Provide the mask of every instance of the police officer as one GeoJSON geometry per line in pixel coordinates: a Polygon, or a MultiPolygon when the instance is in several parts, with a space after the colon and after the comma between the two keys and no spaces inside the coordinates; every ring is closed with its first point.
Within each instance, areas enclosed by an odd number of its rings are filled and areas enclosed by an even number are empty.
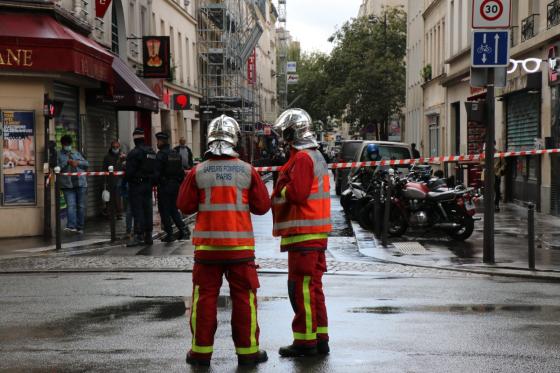
{"type": "Polygon", "coordinates": [[[188,231],[182,219],[176,206],[176,202],[180,185],[184,178],[184,174],[181,155],[176,151],[171,149],[169,142],[169,135],[164,132],[160,132],[155,135],[157,142],[157,146],[159,150],[157,154],[157,166],[158,184],[157,188],[158,196],[158,209],[160,214],[163,227],[166,235],[162,240],[164,242],[174,242],[172,220],[179,230],[178,239],[181,240],[189,238],[188,231]]]}
{"type": "Polygon", "coordinates": [[[273,236],[281,237],[281,252],[288,251],[288,292],[295,315],[292,323],[293,343],[279,349],[280,356],[287,357],[311,356],[318,354],[326,355],[330,352],[327,313],[322,283],[322,278],[326,268],[325,252],[327,248],[328,234],[331,230],[330,211],[330,181],[326,162],[319,150],[319,146],[311,129],[312,122],[308,113],[301,109],[289,109],[280,115],[273,128],[290,147],[290,157],[287,163],[281,168],[277,183],[272,194],[273,228],[273,236]]]}
{"type": "Polygon", "coordinates": [[[232,118],[222,115],[211,122],[208,127],[208,149],[205,161],[192,169],[181,186],[177,204],[183,213],[190,214],[198,211],[192,241],[195,246],[195,262],[193,270],[193,302],[190,319],[193,345],[187,355],[187,363],[193,365],[209,365],[213,351],[214,336],[217,326],[217,301],[224,275],[229,283],[232,306],[232,333],[239,365],[254,365],[267,361],[267,353],[259,349],[259,329],[257,321],[257,291],[259,284],[255,262],[255,242],[250,214],[264,215],[270,208],[270,201],[266,187],[255,169],[249,164],[240,160],[236,149],[240,134],[239,124],[232,118]]]}
{"type": "Polygon", "coordinates": [[[153,226],[152,186],[157,177],[156,172],[157,161],[156,154],[151,147],[145,144],[145,137],[143,128],[136,128],[133,133],[133,137],[135,148],[128,153],[126,160],[126,172],[125,177],[129,187],[129,201],[134,219],[134,235],[127,245],[129,247],[139,246],[144,244],[149,245],[153,244],[152,236],[153,226]]]}

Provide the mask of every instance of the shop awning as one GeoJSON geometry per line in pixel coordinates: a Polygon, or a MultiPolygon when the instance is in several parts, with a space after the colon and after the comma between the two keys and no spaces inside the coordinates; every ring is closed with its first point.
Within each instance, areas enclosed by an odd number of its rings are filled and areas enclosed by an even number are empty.
{"type": "Polygon", "coordinates": [[[52,17],[44,14],[0,13],[0,71],[7,70],[42,72],[64,72],[77,74],[108,83],[113,83],[113,73],[112,69],[113,55],[91,39],[78,33],[59,23],[52,17]]]}
{"type": "Polygon", "coordinates": [[[115,75],[114,102],[118,110],[133,110],[144,109],[157,112],[159,109],[159,98],[135,73],[122,59],[115,57],[112,65],[115,75]]]}

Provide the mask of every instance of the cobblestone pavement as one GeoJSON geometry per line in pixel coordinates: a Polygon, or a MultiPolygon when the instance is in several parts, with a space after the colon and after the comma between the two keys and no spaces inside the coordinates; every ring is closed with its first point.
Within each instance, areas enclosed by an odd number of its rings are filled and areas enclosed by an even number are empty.
{"type": "MultiPolygon", "coordinates": [[[[193,257],[185,256],[94,256],[56,256],[52,257],[41,257],[13,258],[0,261],[0,273],[27,272],[68,272],[97,271],[101,272],[110,271],[168,271],[172,272],[191,271],[194,263],[193,257]]],[[[347,273],[361,274],[374,273],[388,273],[405,276],[426,275],[452,277],[479,276],[473,274],[393,264],[357,261],[347,262],[347,261],[328,260],[328,274],[347,273]]],[[[265,258],[257,260],[261,272],[272,271],[287,272],[287,259],[265,258]]]]}

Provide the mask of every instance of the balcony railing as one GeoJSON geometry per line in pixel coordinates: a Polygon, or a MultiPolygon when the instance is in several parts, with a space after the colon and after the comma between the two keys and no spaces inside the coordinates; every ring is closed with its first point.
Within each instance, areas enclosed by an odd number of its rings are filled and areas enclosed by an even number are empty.
{"type": "Polygon", "coordinates": [[[538,18],[537,18],[539,14],[534,14],[522,20],[521,27],[521,41],[523,42],[532,38],[536,36],[537,32],[538,18]]]}
{"type": "Polygon", "coordinates": [[[554,0],[547,5],[547,28],[549,29],[559,24],[560,24],[560,0],[554,0]]]}

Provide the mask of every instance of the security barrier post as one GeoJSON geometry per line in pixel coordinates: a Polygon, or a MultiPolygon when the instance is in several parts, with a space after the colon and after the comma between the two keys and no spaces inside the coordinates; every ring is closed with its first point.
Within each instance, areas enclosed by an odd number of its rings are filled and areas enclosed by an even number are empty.
{"type": "Polygon", "coordinates": [[[54,168],[55,176],[55,234],[56,250],[61,250],[61,216],[60,212],[61,208],[60,203],[60,195],[61,189],[60,185],[61,181],[60,179],[61,175],[60,174],[61,168],[57,166],[54,168]]]}

